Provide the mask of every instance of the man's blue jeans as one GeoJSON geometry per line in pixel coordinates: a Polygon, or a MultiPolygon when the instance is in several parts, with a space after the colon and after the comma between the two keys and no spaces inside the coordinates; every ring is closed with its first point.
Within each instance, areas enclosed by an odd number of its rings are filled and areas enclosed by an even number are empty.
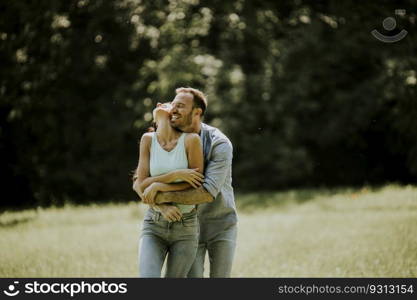
{"type": "Polygon", "coordinates": [[[194,278],[202,278],[204,274],[204,263],[206,252],[208,251],[210,266],[210,277],[215,278],[223,278],[230,277],[236,245],[237,231],[237,224],[226,226],[221,222],[211,222],[204,225],[201,229],[200,240],[195,261],[187,277],[194,278]]]}
{"type": "Polygon", "coordinates": [[[140,277],[161,277],[161,272],[163,264],[167,255],[167,264],[165,277],[186,277],[194,261],[197,252],[199,232],[199,225],[196,212],[184,213],[181,221],[171,222],[165,220],[159,212],[149,209],[145,216],[140,240],[139,253],[139,273],[140,277]]]}

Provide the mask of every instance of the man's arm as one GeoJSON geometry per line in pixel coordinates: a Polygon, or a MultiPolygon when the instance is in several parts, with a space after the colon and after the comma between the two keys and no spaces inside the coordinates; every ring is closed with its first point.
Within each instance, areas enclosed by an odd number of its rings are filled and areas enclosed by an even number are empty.
{"type": "Polygon", "coordinates": [[[173,202],[181,204],[187,204],[191,205],[204,203],[208,202],[212,202],[214,200],[212,195],[206,191],[203,187],[194,188],[181,191],[163,192],[158,193],[154,201],[159,204],[164,203],[173,202]]]}
{"type": "Polygon", "coordinates": [[[228,141],[224,141],[214,146],[210,160],[207,165],[205,172],[205,179],[202,187],[195,189],[189,189],[182,191],[157,193],[156,202],[157,203],[176,202],[182,204],[198,204],[213,201],[220,191],[224,183],[232,165],[233,149],[231,143],[228,141]]]}

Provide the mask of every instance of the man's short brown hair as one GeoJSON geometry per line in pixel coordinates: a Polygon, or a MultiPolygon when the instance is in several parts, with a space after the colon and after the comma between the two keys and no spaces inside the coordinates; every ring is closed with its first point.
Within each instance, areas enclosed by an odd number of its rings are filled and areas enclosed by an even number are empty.
{"type": "Polygon", "coordinates": [[[206,97],[202,91],[192,88],[188,87],[181,87],[176,89],[176,94],[183,93],[189,93],[193,95],[194,106],[192,107],[197,108],[201,108],[202,110],[202,116],[203,116],[207,107],[207,101],[206,97]]]}

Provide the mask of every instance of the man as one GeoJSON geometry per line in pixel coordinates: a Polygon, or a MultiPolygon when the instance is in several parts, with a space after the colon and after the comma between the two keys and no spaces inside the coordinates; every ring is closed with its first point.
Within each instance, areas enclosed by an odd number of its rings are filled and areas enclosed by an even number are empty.
{"type": "Polygon", "coordinates": [[[191,88],[177,88],[176,96],[172,103],[171,116],[171,125],[181,131],[189,133],[198,133],[202,139],[205,164],[205,177],[202,187],[189,189],[184,191],[157,193],[155,202],[159,204],[170,202],[185,204],[193,204],[200,203],[197,208],[200,225],[200,233],[199,246],[195,261],[187,277],[203,277],[205,256],[208,251],[210,266],[210,277],[230,277],[233,259],[236,245],[237,229],[237,215],[235,206],[231,175],[233,150],[232,145],[228,138],[218,129],[202,123],[202,118],[207,106],[207,100],[201,91],[191,88]]]}

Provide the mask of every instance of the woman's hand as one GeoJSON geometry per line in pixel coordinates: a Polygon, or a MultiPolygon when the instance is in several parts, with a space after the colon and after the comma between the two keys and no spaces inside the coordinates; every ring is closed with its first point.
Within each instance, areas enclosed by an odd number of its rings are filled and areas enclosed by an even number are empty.
{"type": "Polygon", "coordinates": [[[156,182],[154,183],[153,183],[146,188],[143,193],[143,197],[142,198],[144,203],[147,204],[151,205],[155,204],[155,199],[158,191],[160,191],[160,184],[156,182]]]}
{"type": "Polygon", "coordinates": [[[183,181],[189,183],[193,188],[197,188],[201,186],[204,181],[204,175],[198,172],[199,168],[194,168],[196,169],[182,169],[175,171],[175,179],[183,181]]]}
{"type": "Polygon", "coordinates": [[[178,207],[171,205],[158,205],[159,209],[159,210],[164,218],[165,219],[168,221],[173,222],[181,220],[182,216],[182,214],[178,207]]]}

